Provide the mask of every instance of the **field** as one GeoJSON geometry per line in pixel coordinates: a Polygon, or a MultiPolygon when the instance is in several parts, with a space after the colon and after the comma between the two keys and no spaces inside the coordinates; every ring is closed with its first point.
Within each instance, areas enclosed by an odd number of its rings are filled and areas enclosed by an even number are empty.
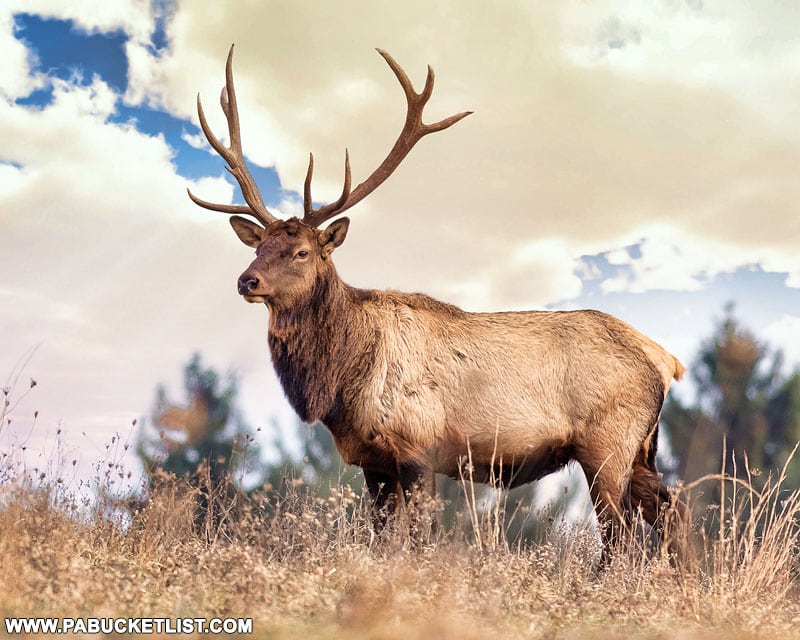
{"type": "MultiPolygon", "coordinates": [[[[466,501],[465,524],[427,544],[412,544],[401,528],[377,540],[370,530],[365,497],[344,486],[316,493],[299,484],[280,497],[269,491],[254,499],[216,498],[211,502],[218,516],[197,526],[193,516],[197,496],[180,481],[164,476],[148,501],[127,515],[110,501],[88,504],[47,473],[26,480],[6,469],[0,487],[0,573],[3,577],[0,606],[3,616],[103,617],[119,616],[210,617],[253,617],[254,638],[593,638],[762,638],[796,638],[800,615],[800,599],[795,582],[798,566],[800,497],[780,489],[779,477],[758,496],[748,491],[742,482],[726,482],[725,506],[697,515],[698,522],[711,516],[725,523],[713,536],[696,533],[696,558],[691,566],[674,567],[658,547],[633,531],[606,568],[598,571],[599,542],[592,522],[566,527],[553,524],[541,544],[507,544],[496,503],[466,501]]],[[[107,477],[117,471],[109,462],[107,477]]]]}

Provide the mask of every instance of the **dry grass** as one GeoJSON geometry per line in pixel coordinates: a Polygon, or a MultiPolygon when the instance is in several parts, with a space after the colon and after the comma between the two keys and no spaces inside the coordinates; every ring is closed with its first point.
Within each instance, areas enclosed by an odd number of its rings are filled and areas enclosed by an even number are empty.
{"type": "MultiPolygon", "coordinates": [[[[786,638],[795,637],[800,617],[800,594],[795,583],[800,559],[800,493],[783,490],[783,473],[757,494],[745,479],[708,478],[684,490],[717,490],[722,496],[719,507],[697,515],[696,560],[677,570],[662,551],[664,547],[634,526],[607,568],[598,572],[599,541],[590,522],[568,527],[553,525],[544,544],[509,545],[503,529],[502,496],[493,501],[476,501],[473,486],[466,482],[464,526],[426,545],[412,544],[402,526],[378,539],[370,531],[367,498],[344,485],[318,495],[298,485],[281,497],[270,492],[253,499],[222,492],[211,500],[216,517],[198,528],[195,518],[196,494],[183,482],[164,476],[145,504],[127,513],[110,496],[122,471],[111,447],[108,461],[98,464],[91,500],[84,484],[71,491],[63,469],[71,461],[52,460],[44,470],[27,468],[14,451],[4,451],[0,460],[0,614],[4,616],[97,617],[252,617],[256,637],[287,638],[548,638],[660,638],[786,638]]],[[[0,409],[0,430],[8,426],[9,391],[5,388],[0,409]]]]}
{"type": "Polygon", "coordinates": [[[195,534],[192,493],[180,482],[166,477],[145,505],[128,520],[97,508],[92,516],[75,517],[86,508],[49,478],[35,484],[9,475],[0,489],[0,572],[6,584],[0,595],[2,615],[75,616],[253,617],[256,637],[295,638],[573,638],[704,638],[724,632],[729,638],[793,637],[800,618],[800,599],[793,583],[798,564],[798,495],[780,491],[778,480],[758,496],[728,481],[727,505],[712,515],[725,521],[719,535],[698,537],[703,548],[695,567],[678,571],[633,533],[608,568],[597,573],[598,541],[590,526],[553,531],[544,545],[510,547],[497,536],[498,523],[491,510],[466,514],[471,529],[452,533],[427,546],[414,546],[401,531],[377,541],[370,531],[365,498],[342,486],[322,498],[299,487],[282,498],[263,496],[256,501],[230,500],[218,506],[224,515],[216,529],[195,534]]]}

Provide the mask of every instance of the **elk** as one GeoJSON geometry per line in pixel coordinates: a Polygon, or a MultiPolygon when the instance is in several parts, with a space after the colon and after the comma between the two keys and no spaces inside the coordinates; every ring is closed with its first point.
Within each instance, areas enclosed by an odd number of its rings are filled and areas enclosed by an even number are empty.
{"type": "Polygon", "coordinates": [[[595,310],[470,313],[422,294],[354,288],[339,279],[331,255],[345,240],[350,219],[338,216],[382,185],[422,136],[449,128],[472,112],[463,112],[429,125],[421,117],[434,88],[434,73],[429,66],[423,92],[417,93],[405,72],[386,51],[378,50],[400,83],[407,102],[406,120],[394,145],[374,172],[353,189],[347,151],[343,191],[336,201],[314,209],[312,201],[313,154],[304,181],[304,218],[280,219],[269,213],[243,157],[230,48],[220,102],[230,130],[227,147],[210,130],[198,95],[197,106],[201,129],[239,184],[246,204],[215,204],[188,194],[201,207],[233,215],[229,221],[241,242],[256,250],[256,257],[237,280],[238,293],[248,302],[264,304],[268,311],[268,342],[274,368],[291,405],[304,422],[322,422],[331,432],[343,460],[362,468],[379,529],[400,506],[434,489],[435,473],[458,478],[467,459],[472,479],[487,482],[494,478],[508,488],[538,479],[576,461],[584,471],[606,544],[633,514],[640,511],[649,524],[663,527],[667,509],[686,517],[685,506],[664,486],[655,466],[660,411],[671,382],[681,378],[685,367],[661,346],[619,319],[595,310]]]}

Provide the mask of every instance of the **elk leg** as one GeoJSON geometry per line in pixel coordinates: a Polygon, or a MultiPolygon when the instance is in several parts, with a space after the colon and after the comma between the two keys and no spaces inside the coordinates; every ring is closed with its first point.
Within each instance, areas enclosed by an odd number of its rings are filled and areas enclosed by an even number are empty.
{"type": "Polygon", "coordinates": [[[400,483],[404,494],[410,534],[413,540],[421,544],[430,543],[436,535],[437,525],[434,500],[435,496],[435,473],[431,470],[415,464],[400,465],[400,483]]]}
{"type": "Polygon", "coordinates": [[[366,484],[372,501],[371,510],[373,528],[376,534],[380,534],[386,526],[390,518],[396,511],[400,503],[402,488],[397,478],[390,474],[365,470],[364,475],[366,484]]]}
{"type": "Polygon", "coordinates": [[[622,538],[625,526],[620,514],[619,501],[614,499],[606,491],[592,496],[598,521],[603,545],[601,554],[600,567],[606,566],[610,561],[615,549],[622,538]]]}
{"type": "Polygon", "coordinates": [[[661,480],[661,476],[643,460],[640,454],[634,464],[631,479],[625,497],[625,506],[627,514],[632,517],[639,509],[647,523],[660,532],[670,555],[678,565],[685,565],[688,561],[688,536],[691,525],[691,513],[687,505],[677,496],[671,493],[661,480]]]}
{"type": "Polygon", "coordinates": [[[607,565],[610,560],[613,549],[618,543],[624,528],[621,509],[623,492],[619,479],[624,476],[610,465],[611,460],[607,460],[602,464],[596,466],[581,463],[588,482],[591,495],[598,521],[603,546],[601,558],[601,567],[607,565]]]}

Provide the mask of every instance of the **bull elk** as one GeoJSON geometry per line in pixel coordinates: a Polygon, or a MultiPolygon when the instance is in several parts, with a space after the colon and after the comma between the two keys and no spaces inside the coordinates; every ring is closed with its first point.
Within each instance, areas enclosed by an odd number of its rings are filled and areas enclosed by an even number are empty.
{"type": "Polygon", "coordinates": [[[329,428],[344,461],[362,467],[378,524],[412,497],[433,489],[436,472],[458,478],[462,464],[469,459],[474,480],[499,479],[507,488],[534,481],[576,460],[585,474],[606,541],[638,510],[651,525],[663,525],[663,511],[673,505],[685,517],[685,508],[663,484],[655,466],[659,414],[672,379],[680,379],[685,369],[672,354],[621,320],[594,310],[470,313],[422,294],[353,288],[339,279],[331,255],[345,240],[350,220],[341,216],[322,229],[321,224],[351,208],[384,182],[423,136],[446,129],[472,112],[463,112],[429,125],[422,121],[422,112],[433,91],[434,73],[429,66],[423,91],[417,94],[405,72],[386,51],[378,50],[398,79],[407,100],[406,119],[399,136],[383,162],[360,184],[352,189],[349,156],[345,156],[344,188],[338,200],[315,209],[312,205],[313,154],[304,181],[304,218],[277,219],[266,207],[243,156],[232,68],[232,46],[226,63],[226,83],[219,99],[229,127],[229,147],[211,133],[198,96],[197,108],[201,129],[239,184],[246,204],[216,204],[188,195],[199,206],[234,215],[229,220],[240,241],[256,250],[256,258],[238,279],[238,293],[248,302],[265,304],[269,312],[268,340],[273,364],[289,402],[304,422],[320,421],[329,428]]]}

